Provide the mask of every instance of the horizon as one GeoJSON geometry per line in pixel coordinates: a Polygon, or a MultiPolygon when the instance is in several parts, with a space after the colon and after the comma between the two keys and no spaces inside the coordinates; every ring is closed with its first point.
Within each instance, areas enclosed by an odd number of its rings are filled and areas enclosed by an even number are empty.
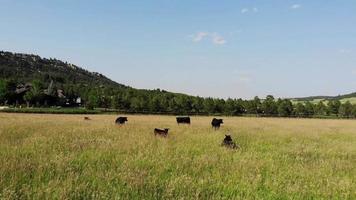
{"type": "Polygon", "coordinates": [[[97,1],[88,3],[84,1],[54,1],[50,2],[40,1],[14,2],[7,0],[0,0],[0,21],[4,30],[0,34],[0,43],[2,50],[17,53],[35,54],[47,58],[55,58],[78,66],[93,72],[99,72],[114,81],[131,87],[143,89],[157,89],[203,97],[234,98],[250,99],[255,96],[264,97],[270,94],[276,97],[292,98],[314,96],[334,96],[355,92],[356,78],[356,28],[354,24],[356,20],[356,2],[351,0],[342,2],[306,1],[275,1],[279,3],[268,3],[261,1],[237,2],[233,1],[215,2],[164,1],[148,2],[120,2],[108,1],[104,4],[97,1]]]}

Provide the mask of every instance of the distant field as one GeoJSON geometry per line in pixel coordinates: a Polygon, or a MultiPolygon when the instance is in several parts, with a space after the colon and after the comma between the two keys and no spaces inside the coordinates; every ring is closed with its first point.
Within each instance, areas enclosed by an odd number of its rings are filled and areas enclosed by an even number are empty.
{"type": "Polygon", "coordinates": [[[349,98],[345,98],[340,100],[342,104],[343,103],[344,103],[348,101],[352,104],[356,104],[356,97],[353,97],[349,98]]]}
{"type": "MultiPolygon", "coordinates": [[[[356,97],[351,97],[349,98],[344,98],[339,101],[342,103],[344,103],[348,101],[352,104],[356,104],[356,97]]],[[[320,102],[320,101],[324,101],[325,104],[327,104],[328,100],[322,99],[312,99],[314,100],[310,101],[311,103],[316,104],[320,102]]],[[[307,101],[302,101],[292,100],[292,103],[297,103],[299,102],[304,103],[307,101]]]]}
{"type": "MultiPolygon", "coordinates": [[[[319,102],[325,100],[323,99],[314,99],[311,101],[310,102],[314,104],[318,104],[319,102]]],[[[296,104],[297,103],[306,103],[306,101],[292,100],[292,103],[296,104]]],[[[327,102],[326,100],[325,102],[327,102]]]]}
{"type": "Polygon", "coordinates": [[[356,120],[285,119],[281,118],[251,118],[225,117],[225,123],[220,131],[213,131],[210,126],[211,117],[193,117],[191,126],[178,126],[175,122],[175,118],[170,116],[129,116],[129,123],[121,127],[114,125],[115,115],[88,115],[93,120],[83,121],[84,115],[67,115],[15,114],[0,113],[0,199],[176,199],[356,199],[356,120]],[[242,148],[237,151],[230,150],[220,146],[224,136],[228,131],[242,148]],[[169,138],[157,138],[152,134],[155,127],[171,127],[169,138]]]}

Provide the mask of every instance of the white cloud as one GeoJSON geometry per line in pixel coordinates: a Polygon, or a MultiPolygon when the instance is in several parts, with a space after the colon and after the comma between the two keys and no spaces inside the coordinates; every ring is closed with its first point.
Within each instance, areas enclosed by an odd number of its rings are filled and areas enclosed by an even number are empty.
{"type": "Polygon", "coordinates": [[[222,45],[227,43],[227,42],[224,37],[221,36],[217,33],[201,32],[199,32],[191,36],[193,42],[200,42],[206,38],[209,38],[213,44],[218,45],[222,45]]]}
{"type": "Polygon", "coordinates": [[[299,4],[294,4],[289,8],[293,9],[297,9],[301,8],[301,5],[299,4]]]}
{"type": "Polygon", "coordinates": [[[193,42],[199,42],[209,35],[209,33],[205,32],[199,32],[195,35],[193,35],[193,42]]]}
{"type": "Polygon", "coordinates": [[[222,45],[226,43],[226,40],[222,37],[216,33],[214,33],[210,36],[212,36],[212,40],[213,44],[220,45],[222,45]]]}
{"type": "Polygon", "coordinates": [[[255,13],[259,12],[259,9],[256,7],[252,7],[254,8],[245,8],[241,9],[241,13],[244,14],[251,12],[255,13]]]}
{"type": "Polygon", "coordinates": [[[351,53],[351,50],[349,49],[339,49],[339,53],[342,54],[344,54],[351,53]]]}
{"type": "Polygon", "coordinates": [[[252,80],[252,76],[250,72],[245,70],[236,69],[232,71],[232,75],[233,73],[235,77],[236,75],[236,80],[242,83],[250,83],[252,80]]]}
{"type": "Polygon", "coordinates": [[[249,10],[248,8],[243,8],[241,11],[242,14],[244,14],[250,11],[249,10]]]}
{"type": "Polygon", "coordinates": [[[251,82],[251,78],[249,76],[245,75],[240,75],[238,78],[239,81],[242,82],[247,83],[251,82]]]}

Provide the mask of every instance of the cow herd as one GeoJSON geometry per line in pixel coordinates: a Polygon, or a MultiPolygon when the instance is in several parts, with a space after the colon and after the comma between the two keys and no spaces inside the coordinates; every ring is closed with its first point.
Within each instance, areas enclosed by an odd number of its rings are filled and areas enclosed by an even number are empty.
{"type": "MultiPolygon", "coordinates": [[[[225,135],[225,137],[221,145],[229,148],[234,149],[240,148],[235,144],[231,136],[232,135],[225,135]]],[[[180,117],[176,117],[176,121],[178,125],[182,124],[186,124],[190,125],[191,124],[191,120],[190,117],[182,116],[178,116],[180,117]]],[[[162,129],[158,128],[155,128],[154,131],[154,135],[157,136],[167,137],[168,135],[169,129],[167,128],[162,129]]],[[[220,127],[223,123],[223,119],[221,119],[213,118],[211,124],[212,128],[216,130],[220,128],[220,127]]],[[[120,117],[117,118],[115,122],[118,125],[124,125],[127,121],[128,123],[128,119],[129,118],[120,116],[120,117]]]]}

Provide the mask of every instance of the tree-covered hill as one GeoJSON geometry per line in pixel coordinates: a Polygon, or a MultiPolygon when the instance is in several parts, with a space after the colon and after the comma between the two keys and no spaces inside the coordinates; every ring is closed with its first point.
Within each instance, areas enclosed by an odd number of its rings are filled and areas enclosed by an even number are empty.
{"type": "MultiPolygon", "coordinates": [[[[100,108],[108,108],[128,112],[151,113],[190,114],[208,114],[241,115],[245,114],[261,116],[300,117],[328,116],[339,117],[356,117],[356,105],[352,105],[349,101],[340,101],[340,96],[334,98],[328,97],[328,101],[321,101],[317,103],[310,103],[309,98],[292,103],[291,99],[276,99],[269,94],[263,101],[256,97],[251,100],[234,99],[206,98],[192,96],[184,94],[174,93],[161,90],[149,90],[137,89],[117,83],[98,73],[94,72],[90,72],[77,66],[55,59],[48,59],[35,55],[4,52],[0,51],[0,106],[25,107],[73,107],[84,106],[89,109],[100,108]]],[[[345,97],[353,97],[353,95],[346,95],[345,97]]]]}
{"type": "Polygon", "coordinates": [[[6,52],[0,50],[0,105],[13,105],[18,106],[25,105],[30,107],[63,106],[86,106],[89,108],[99,107],[104,108],[113,108],[123,110],[142,112],[202,112],[201,110],[192,107],[190,102],[194,100],[200,103],[203,98],[189,96],[184,94],[173,93],[162,90],[151,90],[137,89],[117,83],[97,72],[90,72],[82,68],[72,64],[55,59],[51,59],[43,58],[37,55],[6,52]]]}
{"type": "Polygon", "coordinates": [[[6,52],[0,51],[0,77],[3,78],[12,79],[16,80],[20,82],[30,82],[36,79],[41,81],[45,83],[53,81],[56,85],[67,84],[78,84],[97,85],[102,86],[123,87],[127,87],[111,80],[99,73],[94,72],[90,72],[75,65],[55,59],[50,59],[42,58],[36,55],[25,54],[6,52]]]}

